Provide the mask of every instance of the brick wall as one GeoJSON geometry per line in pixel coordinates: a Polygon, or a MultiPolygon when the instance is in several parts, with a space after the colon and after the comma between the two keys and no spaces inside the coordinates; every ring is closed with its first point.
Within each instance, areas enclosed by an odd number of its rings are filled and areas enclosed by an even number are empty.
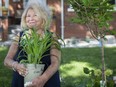
{"type": "MultiPolygon", "coordinates": [[[[68,12],[67,10],[68,6],[65,2],[64,7],[64,38],[69,38],[73,37],[80,38],[85,38],[86,36],[87,34],[88,36],[88,32],[85,26],[75,23],[71,23],[70,18],[74,16],[75,15],[74,12],[68,12]]],[[[54,28],[53,30],[61,36],[61,3],[60,1],[62,0],[47,0],[48,5],[51,7],[53,7],[53,11],[54,17],[53,21],[52,25],[53,24],[52,28],[54,28]]],[[[111,27],[109,28],[114,29],[116,28],[116,13],[114,13],[113,16],[114,16],[114,20],[111,22],[109,23],[111,23],[111,27]]],[[[18,9],[17,6],[17,4],[20,4],[22,6],[22,0],[18,3],[16,3],[10,2],[10,3],[13,7],[16,15],[16,9],[18,9]]],[[[9,22],[10,21],[9,25],[15,23],[17,20],[12,18],[11,22],[9,18],[9,22]],[[11,23],[12,21],[13,23],[11,23]]],[[[24,7],[20,8],[22,9],[24,7]]],[[[14,16],[13,13],[12,15],[14,16]]]]}
{"type": "MultiPolygon", "coordinates": [[[[85,26],[79,24],[73,23],[70,21],[70,18],[74,16],[75,15],[74,12],[68,12],[67,10],[68,6],[65,2],[64,9],[64,38],[72,38],[70,37],[84,38],[86,36],[87,28],[86,30],[85,26]]],[[[54,9],[56,18],[55,19],[56,23],[55,21],[56,25],[56,31],[60,36],[61,34],[61,4],[60,0],[48,0],[47,3],[48,1],[48,5],[52,6],[54,9]]]]}
{"type": "MultiPolygon", "coordinates": [[[[75,23],[71,23],[70,18],[74,16],[75,15],[74,12],[68,12],[67,10],[68,6],[65,2],[64,7],[64,27],[65,25],[64,33],[64,37],[67,38],[75,37],[78,38],[84,38],[87,36],[85,35],[89,35],[92,36],[90,34],[84,25],[82,25],[75,23]]],[[[61,5],[60,0],[48,0],[48,3],[49,5],[54,7],[56,19],[55,18],[56,23],[55,21],[56,25],[56,31],[60,36],[61,34],[61,8],[60,9],[60,11],[58,7],[61,7],[60,5],[61,5]]],[[[111,24],[110,29],[115,29],[116,27],[116,15],[115,17],[116,13],[113,14],[114,20],[110,22],[111,24]]]]}

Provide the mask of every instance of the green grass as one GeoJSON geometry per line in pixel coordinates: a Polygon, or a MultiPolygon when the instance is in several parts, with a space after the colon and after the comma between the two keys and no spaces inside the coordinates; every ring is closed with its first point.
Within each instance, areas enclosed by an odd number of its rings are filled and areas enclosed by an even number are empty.
{"type": "MultiPolygon", "coordinates": [[[[88,79],[87,80],[86,76],[83,71],[83,67],[87,67],[91,69],[101,69],[102,65],[101,64],[101,52],[100,48],[66,48],[62,50],[62,63],[60,68],[62,80],[62,87],[85,87],[84,85],[88,79]]],[[[116,75],[116,64],[115,66],[116,58],[115,56],[116,52],[116,48],[105,48],[105,56],[106,68],[112,69],[114,73],[112,74],[115,75],[116,75]]]]}
{"type": "Polygon", "coordinates": [[[4,47],[0,47],[0,87],[10,87],[12,75],[12,71],[6,67],[5,68],[3,61],[4,63],[4,59],[7,53],[8,49],[9,48],[4,47]]]}
{"type": "MultiPolygon", "coordinates": [[[[101,52],[100,48],[66,48],[62,49],[62,60],[60,70],[61,75],[62,87],[85,87],[84,85],[88,79],[86,77],[88,76],[83,73],[83,67],[87,67],[93,69],[99,69],[97,68],[101,69],[101,52]]],[[[7,68],[3,65],[3,61],[5,57],[8,50],[7,48],[1,47],[0,50],[0,86],[1,84],[3,85],[4,83],[4,86],[1,87],[10,87],[11,82],[12,72],[11,70],[7,68]]],[[[112,69],[113,71],[113,75],[116,75],[116,67],[115,63],[116,59],[115,54],[116,56],[116,48],[105,48],[105,56],[106,68],[112,69]]]]}

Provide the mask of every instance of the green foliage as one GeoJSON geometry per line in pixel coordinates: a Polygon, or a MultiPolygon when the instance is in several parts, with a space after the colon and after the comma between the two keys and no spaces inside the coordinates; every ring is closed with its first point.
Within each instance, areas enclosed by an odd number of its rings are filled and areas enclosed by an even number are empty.
{"type": "MultiPolygon", "coordinates": [[[[24,31],[23,35],[22,36],[20,42],[20,46],[24,49],[20,50],[26,52],[27,55],[23,55],[27,57],[27,60],[21,60],[21,63],[32,63],[37,64],[42,62],[40,61],[42,57],[43,58],[44,56],[51,55],[49,54],[44,55],[44,54],[46,51],[51,49],[51,46],[55,46],[56,48],[60,50],[60,45],[55,37],[53,37],[52,33],[51,33],[47,31],[45,31],[45,33],[43,37],[41,35],[37,34],[36,30],[34,29],[33,28],[30,35],[29,31],[24,31]]],[[[19,58],[21,57],[20,55],[19,58]]]]}
{"type": "Polygon", "coordinates": [[[105,33],[104,32],[104,27],[107,30],[108,29],[110,25],[109,26],[109,21],[113,20],[112,19],[112,15],[114,11],[113,8],[114,6],[109,3],[109,0],[68,0],[69,4],[71,4],[73,8],[75,11],[76,15],[75,17],[71,19],[73,23],[74,22],[79,23],[87,25],[88,28],[89,26],[89,30],[93,32],[90,32],[97,36],[98,38],[98,36],[103,37],[105,33]]]}
{"type": "Polygon", "coordinates": [[[85,74],[89,74],[90,72],[90,70],[89,69],[85,67],[84,70],[84,72],[85,74]]]}
{"type": "MultiPolygon", "coordinates": [[[[87,68],[88,67],[84,67],[83,69],[84,73],[89,75],[90,78],[88,79],[90,79],[86,85],[88,86],[86,87],[100,87],[100,82],[102,79],[101,80],[102,72],[100,69],[95,69],[95,70],[87,68]]],[[[106,82],[107,80],[107,87],[113,87],[114,86],[114,82],[112,78],[113,72],[111,69],[107,69],[105,70],[105,74],[107,78],[106,82]]]]}
{"type": "Polygon", "coordinates": [[[116,30],[114,29],[112,30],[106,30],[105,33],[107,34],[116,35],[116,30]]]}
{"type": "Polygon", "coordinates": [[[8,48],[6,47],[0,47],[0,87],[11,87],[11,80],[12,74],[12,70],[10,70],[6,67],[4,65],[4,59],[8,51],[8,48]]]}

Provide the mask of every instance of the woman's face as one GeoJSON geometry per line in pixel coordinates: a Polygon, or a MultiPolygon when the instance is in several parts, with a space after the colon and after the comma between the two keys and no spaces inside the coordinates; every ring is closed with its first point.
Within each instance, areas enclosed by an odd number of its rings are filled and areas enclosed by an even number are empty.
{"type": "Polygon", "coordinates": [[[29,9],[27,12],[26,17],[26,23],[29,28],[33,28],[34,27],[39,28],[41,25],[41,20],[38,16],[34,11],[33,9],[29,9]]]}

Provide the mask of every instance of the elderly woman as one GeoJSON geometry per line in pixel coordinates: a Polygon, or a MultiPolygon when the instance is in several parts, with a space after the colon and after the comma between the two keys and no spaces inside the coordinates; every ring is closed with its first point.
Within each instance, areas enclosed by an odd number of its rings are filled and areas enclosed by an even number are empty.
{"type": "MultiPolygon", "coordinates": [[[[32,84],[31,84],[27,87],[60,87],[60,82],[58,69],[60,64],[60,60],[61,54],[59,50],[57,49],[50,49],[50,50],[46,52],[52,54],[52,55],[47,56],[42,59],[41,61],[46,63],[44,72],[43,73],[41,76],[38,76],[32,80],[32,84]]],[[[39,35],[44,36],[45,32],[45,29],[47,25],[48,27],[50,23],[49,19],[50,19],[49,11],[45,9],[48,9],[46,8],[41,5],[38,4],[40,3],[32,3],[28,5],[25,9],[22,15],[21,23],[21,27],[23,28],[30,29],[34,27],[37,31],[37,34],[41,34],[39,35]]],[[[5,66],[10,67],[8,68],[13,68],[13,74],[12,87],[24,87],[24,75],[28,74],[27,73],[27,70],[25,66],[24,65],[19,63],[21,60],[17,60],[17,58],[21,50],[20,46],[19,45],[21,34],[20,32],[18,35],[19,36],[14,39],[17,41],[13,41],[11,45],[7,55],[4,61],[5,66]],[[19,73],[24,73],[22,74],[19,73]]],[[[20,54],[21,56],[24,54],[20,54]]]]}

